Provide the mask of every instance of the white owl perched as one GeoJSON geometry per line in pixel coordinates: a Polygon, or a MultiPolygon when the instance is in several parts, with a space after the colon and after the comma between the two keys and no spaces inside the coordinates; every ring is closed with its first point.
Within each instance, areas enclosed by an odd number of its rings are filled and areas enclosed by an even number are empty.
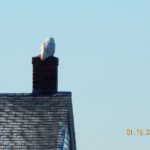
{"type": "Polygon", "coordinates": [[[48,38],[47,38],[43,44],[41,46],[41,60],[43,60],[49,57],[49,56],[53,56],[55,52],[55,42],[54,38],[50,38],[52,37],[48,38]]]}

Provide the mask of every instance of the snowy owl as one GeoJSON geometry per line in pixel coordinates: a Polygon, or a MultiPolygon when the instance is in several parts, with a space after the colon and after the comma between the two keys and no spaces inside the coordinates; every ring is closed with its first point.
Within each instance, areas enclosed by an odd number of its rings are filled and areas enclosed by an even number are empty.
{"type": "Polygon", "coordinates": [[[50,37],[51,38],[47,38],[41,46],[41,60],[43,60],[49,57],[49,56],[53,56],[55,52],[55,42],[54,38],[50,37]]]}

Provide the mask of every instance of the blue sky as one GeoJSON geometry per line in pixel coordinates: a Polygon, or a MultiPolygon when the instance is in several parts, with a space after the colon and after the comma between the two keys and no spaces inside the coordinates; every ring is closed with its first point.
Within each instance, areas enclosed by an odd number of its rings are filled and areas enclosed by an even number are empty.
{"type": "Polygon", "coordinates": [[[13,92],[17,93],[28,92],[32,92],[32,69],[31,58],[40,53],[40,46],[44,39],[50,36],[54,37],[56,42],[56,52],[55,56],[59,57],[60,64],[59,67],[59,91],[72,91],[77,145],[78,150],[111,150],[136,150],[149,150],[149,144],[150,136],[126,136],[126,129],[130,128],[136,131],[139,127],[145,131],[150,128],[150,119],[149,121],[150,107],[150,44],[149,40],[150,38],[150,1],[146,0],[128,0],[124,1],[114,0],[99,1],[101,0],[73,1],[65,0],[61,1],[41,0],[23,1],[15,0],[11,1],[5,0],[1,0],[0,3],[0,54],[0,93],[6,93],[13,92]]]}

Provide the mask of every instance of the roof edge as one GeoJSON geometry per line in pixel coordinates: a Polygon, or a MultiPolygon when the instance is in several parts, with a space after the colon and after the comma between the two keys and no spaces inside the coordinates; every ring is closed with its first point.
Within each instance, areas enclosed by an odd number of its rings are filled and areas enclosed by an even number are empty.
{"type": "Polygon", "coordinates": [[[62,91],[58,92],[54,94],[39,95],[38,95],[31,93],[0,93],[0,97],[6,96],[11,97],[15,97],[19,96],[20,98],[20,96],[25,97],[32,97],[30,96],[36,97],[40,97],[38,96],[43,97],[61,97],[66,96],[64,97],[68,96],[71,97],[72,93],[68,91],[62,91]]]}

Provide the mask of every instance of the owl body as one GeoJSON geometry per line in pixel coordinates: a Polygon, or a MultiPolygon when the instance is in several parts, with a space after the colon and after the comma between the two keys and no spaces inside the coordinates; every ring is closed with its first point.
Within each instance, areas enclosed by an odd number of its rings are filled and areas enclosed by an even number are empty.
{"type": "Polygon", "coordinates": [[[49,57],[54,55],[55,51],[55,40],[53,38],[49,38],[45,40],[45,41],[41,46],[41,60],[43,60],[49,57]]]}

